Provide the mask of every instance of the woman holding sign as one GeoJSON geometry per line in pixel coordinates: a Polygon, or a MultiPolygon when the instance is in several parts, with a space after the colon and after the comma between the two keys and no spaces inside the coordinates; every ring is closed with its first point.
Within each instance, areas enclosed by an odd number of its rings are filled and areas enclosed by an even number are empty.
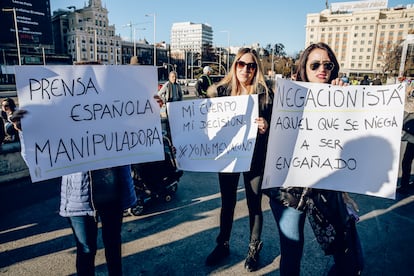
{"type": "MultiPolygon", "coordinates": [[[[357,209],[356,205],[346,193],[298,187],[289,187],[285,188],[272,188],[264,190],[265,194],[269,196],[271,209],[279,230],[281,252],[280,269],[280,275],[300,275],[300,265],[304,243],[304,225],[307,214],[318,241],[325,239],[333,243],[320,243],[326,255],[334,255],[335,264],[332,268],[329,275],[359,275],[363,265],[361,247],[355,227],[355,217],[350,215],[351,209],[357,209]],[[318,236],[322,232],[326,235],[320,240],[318,236]]],[[[296,75],[296,81],[319,83],[329,83],[333,85],[345,85],[342,80],[338,78],[339,65],[334,53],[329,46],[324,43],[318,43],[309,45],[301,55],[296,75]]]]}
{"type": "MultiPolygon", "coordinates": [[[[208,97],[236,96],[243,95],[258,94],[259,100],[259,116],[256,120],[258,127],[258,133],[252,159],[250,171],[243,173],[246,194],[246,198],[249,212],[250,232],[250,240],[248,254],[245,263],[245,268],[249,271],[257,270],[259,253],[262,247],[261,235],[263,220],[261,205],[261,201],[262,197],[261,188],[268,134],[268,128],[271,115],[272,103],[273,95],[266,85],[259,59],[255,50],[248,48],[242,48],[239,51],[231,67],[229,74],[215,86],[211,86],[208,91],[208,97]]],[[[220,218],[220,232],[216,240],[217,244],[215,248],[206,259],[206,265],[212,266],[217,264],[230,254],[229,243],[233,221],[234,211],[237,199],[237,189],[240,173],[219,173],[219,181],[222,204],[220,218]]]]}

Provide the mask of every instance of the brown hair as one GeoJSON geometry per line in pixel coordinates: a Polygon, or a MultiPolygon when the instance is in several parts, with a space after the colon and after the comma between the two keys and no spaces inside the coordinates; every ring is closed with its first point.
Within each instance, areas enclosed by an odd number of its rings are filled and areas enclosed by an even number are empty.
{"type": "Polygon", "coordinates": [[[320,43],[312,44],[307,47],[301,55],[299,60],[299,64],[296,73],[296,80],[298,81],[302,81],[309,82],[308,78],[306,74],[306,66],[309,55],[314,49],[321,49],[326,51],[329,57],[330,61],[334,63],[334,67],[330,75],[329,84],[330,82],[338,77],[340,67],[335,55],[332,49],[326,44],[322,42],[318,42],[320,43]]]}

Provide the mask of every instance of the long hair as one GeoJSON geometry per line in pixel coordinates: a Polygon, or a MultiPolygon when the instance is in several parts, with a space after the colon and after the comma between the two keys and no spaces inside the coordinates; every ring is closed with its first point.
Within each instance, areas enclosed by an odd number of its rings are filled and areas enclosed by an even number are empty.
{"type": "Polygon", "coordinates": [[[3,102],[7,102],[9,106],[9,107],[12,112],[16,110],[17,107],[14,100],[12,98],[6,97],[8,98],[5,98],[1,101],[3,102]]]}
{"type": "Polygon", "coordinates": [[[231,90],[231,96],[240,95],[241,89],[241,85],[236,76],[237,65],[236,65],[239,60],[244,54],[248,53],[252,54],[254,60],[257,65],[257,69],[255,70],[255,74],[248,90],[248,94],[253,94],[257,93],[259,86],[260,85],[264,87],[268,94],[268,88],[266,84],[261,63],[256,51],[250,48],[241,48],[238,52],[228,74],[224,77],[222,81],[221,81],[216,85],[227,85],[231,90]]]}
{"type": "Polygon", "coordinates": [[[312,44],[307,47],[301,55],[299,60],[299,64],[296,73],[296,80],[299,81],[303,81],[307,82],[309,81],[306,73],[306,66],[308,59],[309,55],[313,49],[321,49],[326,51],[329,57],[330,61],[334,63],[334,67],[330,75],[329,84],[330,82],[338,77],[340,67],[336,57],[332,49],[326,44],[322,42],[318,42],[320,43],[312,44]]]}

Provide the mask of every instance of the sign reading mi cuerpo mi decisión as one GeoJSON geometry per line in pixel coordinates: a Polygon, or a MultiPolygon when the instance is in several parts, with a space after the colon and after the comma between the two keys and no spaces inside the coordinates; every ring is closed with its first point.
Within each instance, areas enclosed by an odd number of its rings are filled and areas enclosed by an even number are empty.
{"type": "Polygon", "coordinates": [[[23,137],[22,154],[29,168],[31,177],[34,182],[52,178],[71,173],[76,172],[136,163],[155,161],[164,159],[162,134],[159,107],[154,98],[154,90],[157,86],[157,75],[154,66],[101,66],[78,65],[74,66],[16,66],[16,83],[19,100],[19,108],[29,111],[22,120],[23,137]]]}
{"type": "Polygon", "coordinates": [[[378,86],[335,86],[324,84],[293,82],[285,80],[278,80],[274,101],[270,131],[269,143],[264,176],[263,188],[298,186],[351,192],[394,199],[399,167],[399,158],[405,94],[405,85],[401,84],[378,86]]]}

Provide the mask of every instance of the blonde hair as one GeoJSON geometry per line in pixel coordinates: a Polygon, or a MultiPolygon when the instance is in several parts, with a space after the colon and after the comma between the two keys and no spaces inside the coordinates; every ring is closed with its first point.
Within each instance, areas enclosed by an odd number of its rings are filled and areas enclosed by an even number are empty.
{"type": "Polygon", "coordinates": [[[263,86],[268,94],[268,89],[265,80],[261,63],[256,51],[250,48],[241,48],[238,52],[228,74],[223,78],[223,80],[218,83],[218,86],[222,85],[226,85],[231,88],[231,95],[233,96],[241,94],[241,85],[236,76],[237,63],[241,57],[245,54],[251,54],[254,60],[257,65],[257,69],[255,70],[255,74],[251,83],[248,88],[248,94],[254,94],[258,91],[259,85],[263,86]]]}

